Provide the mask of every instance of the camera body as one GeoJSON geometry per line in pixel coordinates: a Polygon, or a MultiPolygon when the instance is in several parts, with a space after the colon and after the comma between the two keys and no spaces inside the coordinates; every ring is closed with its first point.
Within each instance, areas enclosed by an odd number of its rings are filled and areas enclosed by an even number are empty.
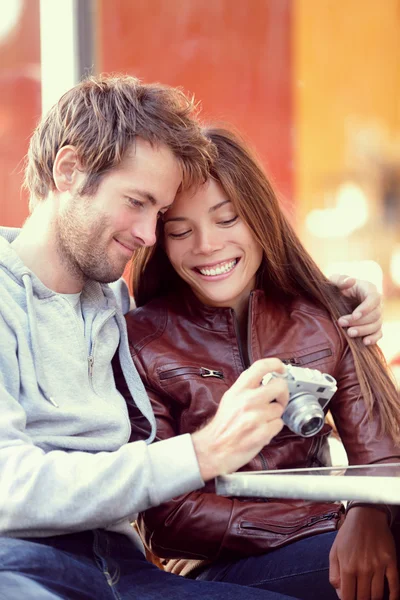
{"type": "Polygon", "coordinates": [[[298,367],[290,365],[286,365],[285,373],[279,373],[273,372],[265,376],[262,381],[262,385],[266,385],[272,378],[282,378],[286,380],[289,390],[289,401],[283,414],[282,419],[287,427],[295,433],[303,437],[311,437],[320,431],[324,425],[325,419],[324,409],[327,405],[334,394],[337,390],[336,380],[330,375],[326,374],[314,369],[298,367]]]}

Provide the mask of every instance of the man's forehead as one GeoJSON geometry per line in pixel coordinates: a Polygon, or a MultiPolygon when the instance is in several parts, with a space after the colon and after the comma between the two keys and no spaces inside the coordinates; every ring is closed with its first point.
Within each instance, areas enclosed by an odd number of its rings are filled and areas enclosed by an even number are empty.
{"type": "Polygon", "coordinates": [[[172,203],[176,193],[180,187],[183,175],[180,162],[166,145],[153,145],[141,138],[137,138],[135,142],[126,152],[124,158],[114,171],[124,189],[124,193],[140,200],[147,201],[153,205],[159,205],[163,208],[172,203]]]}
{"type": "Polygon", "coordinates": [[[151,142],[137,135],[128,147],[125,152],[123,161],[136,162],[142,158],[150,160],[167,160],[179,164],[179,160],[169,146],[161,142],[151,142]]]}

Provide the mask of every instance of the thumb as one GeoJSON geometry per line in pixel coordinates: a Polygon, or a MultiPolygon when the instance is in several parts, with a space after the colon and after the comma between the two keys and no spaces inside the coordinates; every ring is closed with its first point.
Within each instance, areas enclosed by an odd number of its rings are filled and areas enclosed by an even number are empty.
{"type": "Polygon", "coordinates": [[[329,580],[331,584],[335,589],[339,598],[340,598],[340,587],[341,583],[340,576],[340,567],[336,549],[334,544],[331,550],[329,558],[329,580]]]}
{"type": "Polygon", "coordinates": [[[389,588],[389,594],[390,592],[389,600],[399,600],[399,576],[397,568],[395,563],[389,565],[386,570],[386,576],[389,588]]]}
{"type": "Polygon", "coordinates": [[[354,277],[350,277],[346,275],[343,275],[335,273],[336,274],[333,274],[328,277],[331,282],[342,290],[348,289],[354,285],[356,281],[354,277]]]}

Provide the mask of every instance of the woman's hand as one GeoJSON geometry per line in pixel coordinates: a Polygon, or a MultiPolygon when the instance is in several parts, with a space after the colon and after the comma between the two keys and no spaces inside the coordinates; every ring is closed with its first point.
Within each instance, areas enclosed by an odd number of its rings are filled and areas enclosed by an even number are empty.
{"type": "Polygon", "coordinates": [[[338,322],[340,326],[349,328],[347,333],[351,337],[364,337],[363,341],[365,345],[375,344],[382,336],[382,307],[381,309],[382,296],[373,283],[342,275],[334,274],[329,277],[330,281],[336,285],[346,297],[357,299],[360,303],[351,314],[343,315],[338,322]]]}
{"type": "Polygon", "coordinates": [[[395,543],[387,521],[387,515],[378,509],[367,507],[353,507],[348,513],[344,523],[338,533],[330,553],[330,581],[341,600],[383,600],[384,594],[385,578],[388,583],[390,595],[388,600],[399,600],[399,577],[397,567],[395,543]]]}

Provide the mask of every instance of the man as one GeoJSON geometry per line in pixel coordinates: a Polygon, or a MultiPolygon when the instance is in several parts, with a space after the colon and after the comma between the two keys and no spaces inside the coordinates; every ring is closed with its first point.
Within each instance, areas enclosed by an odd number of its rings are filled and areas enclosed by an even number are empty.
{"type": "Polygon", "coordinates": [[[198,593],[203,598],[288,598],[277,594],[231,585],[195,582],[164,573],[146,562],[131,524],[137,512],[198,488],[217,475],[236,470],[258,452],[282,427],[281,415],[287,400],[287,388],[280,379],[265,388],[258,385],[266,372],[283,369],[279,360],[267,359],[254,363],[225,395],[214,419],[201,431],[154,444],[154,419],[146,393],[130,359],[124,320],[115,297],[107,284],[119,278],[136,247],[154,244],[158,216],[169,208],[179,188],[206,180],[214,149],[202,136],[194,117],[194,105],[178,90],[156,85],[143,85],[132,77],[89,79],[69,91],[39,125],[31,140],[25,181],[31,195],[31,214],[21,231],[2,229],[0,240],[0,409],[0,598],[71,598],[184,598],[198,593]],[[117,349],[125,378],[135,403],[153,427],[151,437],[145,442],[128,443],[130,428],[125,402],[115,388],[111,360],[117,349]]]}

